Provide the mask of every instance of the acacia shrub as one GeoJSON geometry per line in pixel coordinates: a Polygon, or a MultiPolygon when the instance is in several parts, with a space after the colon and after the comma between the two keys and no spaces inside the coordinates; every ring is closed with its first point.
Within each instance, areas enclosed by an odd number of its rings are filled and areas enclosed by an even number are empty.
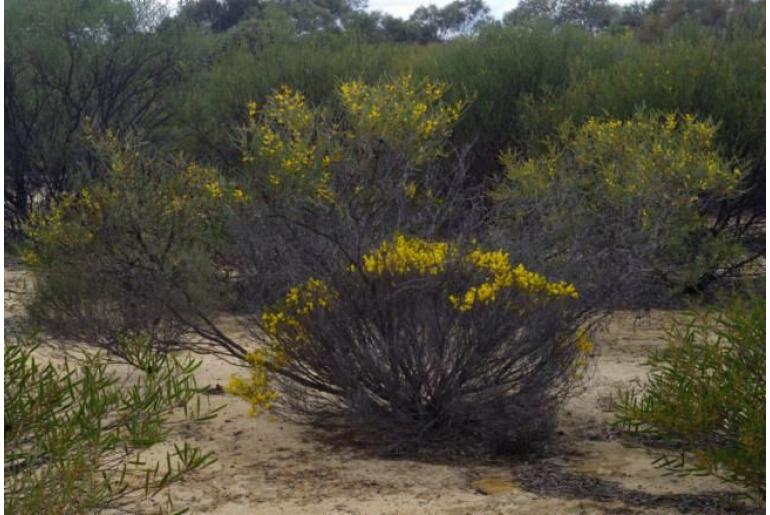
{"type": "Polygon", "coordinates": [[[179,160],[168,161],[140,151],[131,144],[123,144],[109,133],[104,139],[93,138],[99,157],[90,170],[96,177],[75,192],[66,194],[48,210],[34,214],[26,227],[28,238],[22,258],[32,273],[36,287],[28,310],[31,317],[52,333],[64,338],[90,342],[130,360],[121,343],[125,336],[141,334],[151,337],[158,350],[183,347],[190,334],[201,331],[192,321],[207,320],[211,313],[226,304],[228,295],[224,226],[229,210],[243,200],[243,193],[228,186],[215,170],[179,160]]]}
{"type": "Polygon", "coordinates": [[[514,265],[504,251],[487,251],[476,245],[432,240],[397,233],[356,260],[321,279],[314,277],[291,288],[282,300],[264,310],[259,325],[263,333],[261,348],[248,356],[253,368],[251,378],[234,378],[228,390],[249,400],[258,410],[278,402],[319,423],[352,428],[396,453],[432,451],[479,453],[519,450],[548,437],[556,408],[579,379],[591,345],[580,325],[583,313],[574,285],[561,281],[550,281],[520,264],[514,265]]]}
{"type": "Polygon", "coordinates": [[[571,78],[568,85],[541,97],[529,96],[522,99],[520,114],[521,123],[531,143],[530,151],[542,151],[545,139],[556,135],[564,121],[582,125],[591,117],[608,117],[625,120],[641,109],[692,114],[702,119],[711,119],[718,128],[715,141],[724,159],[741,159],[748,171],[740,188],[746,192],[740,199],[744,210],[764,214],[765,146],[765,86],[763,70],[755,64],[765,53],[764,38],[749,31],[742,31],[729,38],[724,38],[704,29],[685,35],[671,34],[658,43],[646,44],[622,37],[601,38],[570,62],[571,78]],[[608,53],[597,52],[598,46],[604,46],[608,53]]]}
{"type": "Polygon", "coordinates": [[[765,451],[766,341],[765,330],[766,316],[764,295],[736,294],[724,306],[691,316],[687,322],[669,328],[667,348],[651,353],[646,364],[650,367],[647,384],[642,389],[631,389],[621,392],[616,401],[616,424],[630,436],[662,443],[663,451],[657,450],[657,465],[679,473],[709,474],[747,488],[759,503],[765,500],[765,451]]]}
{"type": "MultiPolygon", "coordinates": [[[[255,214],[237,241],[248,241],[262,217],[271,224],[244,256],[258,256],[271,247],[281,250],[281,271],[292,283],[271,282],[274,298],[256,319],[252,336],[261,346],[246,356],[252,367],[251,377],[235,379],[228,389],[250,400],[255,409],[278,405],[311,418],[350,427],[400,454],[465,446],[469,452],[512,450],[547,436],[557,405],[580,377],[589,345],[583,325],[588,310],[571,284],[550,280],[511,261],[504,251],[489,251],[471,239],[483,236],[478,197],[464,186],[465,172],[461,151],[454,153],[447,141],[465,109],[465,101],[444,102],[448,84],[407,75],[373,84],[350,80],[339,85],[340,117],[306,105],[300,93],[282,88],[263,105],[248,105],[252,122],[243,129],[241,147],[251,182],[247,188],[255,214]]],[[[276,266],[264,258],[246,274],[256,283],[270,281],[276,266]]]]}
{"type": "Polygon", "coordinates": [[[448,85],[407,75],[374,84],[356,80],[339,83],[337,90],[340,108],[337,112],[307,104],[303,94],[285,85],[263,103],[248,103],[249,121],[238,133],[244,171],[238,178],[249,199],[244,215],[229,226],[240,262],[241,298],[258,304],[275,302],[291,285],[325,269],[330,271],[396,230],[418,229],[430,234],[445,233],[469,217],[468,192],[461,189],[466,168],[445,144],[464,107],[464,102],[447,103],[442,100],[448,85]],[[281,259],[282,266],[277,271],[274,260],[281,259]]]}
{"type": "Polygon", "coordinates": [[[527,238],[529,252],[547,257],[542,264],[546,269],[579,269],[581,289],[609,307],[665,299],[666,294],[703,289],[711,278],[731,272],[746,259],[746,251],[730,234],[713,230],[713,223],[707,214],[709,203],[736,195],[742,172],[722,160],[714,145],[715,127],[688,115],[647,115],[639,113],[627,121],[590,118],[583,126],[564,125],[558,137],[551,141],[548,152],[537,158],[519,159],[512,153],[502,155],[507,174],[494,193],[497,206],[493,231],[504,245],[506,238],[527,238]]]}

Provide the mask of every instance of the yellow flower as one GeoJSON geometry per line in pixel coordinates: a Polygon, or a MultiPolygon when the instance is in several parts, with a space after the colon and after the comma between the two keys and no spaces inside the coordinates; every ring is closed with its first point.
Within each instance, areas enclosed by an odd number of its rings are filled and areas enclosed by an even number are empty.
{"type": "Polygon", "coordinates": [[[239,188],[235,188],[233,191],[233,198],[236,203],[239,203],[244,204],[249,202],[249,199],[247,195],[239,188]]]}
{"type": "Polygon", "coordinates": [[[444,271],[449,254],[455,251],[455,247],[443,242],[432,242],[397,234],[392,240],[383,242],[379,248],[363,257],[363,269],[366,273],[374,275],[403,275],[411,273],[422,275],[435,275],[444,271]]]}
{"type": "Polygon", "coordinates": [[[220,199],[223,194],[221,187],[218,182],[210,182],[205,185],[205,188],[209,195],[214,199],[220,199]]]}
{"type": "Polygon", "coordinates": [[[412,181],[408,181],[404,186],[404,191],[408,199],[414,199],[417,195],[417,185],[412,181]]]}
{"type": "Polygon", "coordinates": [[[35,252],[31,250],[27,250],[21,257],[22,262],[29,267],[33,267],[39,264],[39,257],[35,252]]]}
{"type": "Polygon", "coordinates": [[[255,119],[257,114],[257,105],[256,101],[251,101],[246,104],[248,105],[247,106],[248,114],[251,119],[255,119]]]}

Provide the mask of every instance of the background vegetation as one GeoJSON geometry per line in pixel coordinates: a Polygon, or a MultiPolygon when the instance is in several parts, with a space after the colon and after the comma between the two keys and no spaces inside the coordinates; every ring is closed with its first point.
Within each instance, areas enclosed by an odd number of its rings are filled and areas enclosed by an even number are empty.
{"type": "Polygon", "coordinates": [[[597,320],[611,309],[678,305],[713,294],[727,280],[764,256],[765,172],[765,4],[750,0],[661,0],[622,8],[602,0],[525,0],[498,22],[480,0],[457,0],[444,7],[422,6],[405,20],[366,11],[357,2],[340,0],[193,0],[171,15],[151,0],[51,1],[6,1],[5,168],[5,229],[36,281],[30,315],[56,336],[87,341],[141,368],[130,342],[141,338],[158,357],[182,348],[239,358],[250,375],[235,379],[229,390],[261,409],[275,406],[354,429],[399,453],[473,440],[479,452],[517,450],[547,433],[559,404],[580,383],[591,347],[590,334],[597,320]],[[249,332],[249,342],[235,341],[216,321],[221,313],[239,314],[249,332]]]}

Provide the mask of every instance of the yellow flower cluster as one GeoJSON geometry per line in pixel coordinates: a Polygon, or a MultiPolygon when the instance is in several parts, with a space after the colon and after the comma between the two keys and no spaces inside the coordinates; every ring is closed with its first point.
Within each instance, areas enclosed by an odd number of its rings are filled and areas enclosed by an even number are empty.
{"type": "Polygon", "coordinates": [[[285,347],[289,342],[300,343],[306,341],[306,335],[302,328],[301,319],[306,318],[319,309],[329,309],[338,296],[326,283],[316,278],[310,278],[305,283],[291,288],[282,301],[272,308],[264,311],[261,318],[262,328],[270,339],[259,349],[248,354],[246,358],[250,365],[251,373],[248,379],[232,376],[226,389],[227,392],[246,399],[251,405],[250,414],[254,415],[263,410],[269,409],[277,396],[270,383],[270,375],[286,366],[289,359],[285,347]]]}
{"type": "Polygon", "coordinates": [[[310,278],[305,283],[291,288],[281,303],[275,307],[264,311],[261,318],[263,329],[268,336],[275,337],[282,334],[287,334],[294,338],[303,338],[300,319],[305,318],[318,309],[329,309],[339,295],[324,282],[316,278],[310,278]]]}
{"type": "Polygon", "coordinates": [[[205,189],[211,197],[213,199],[221,199],[223,195],[222,188],[218,182],[210,182],[205,185],[205,189]]]}
{"type": "Polygon", "coordinates": [[[424,86],[424,90],[426,95],[432,100],[437,101],[441,99],[445,93],[446,88],[446,84],[439,82],[435,82],[427,81],[424,86]]]}
{"type": "MultiPolygon", "coordinates": [[[[363,257],[363,272],[373,276],[401,276],[409,274],[424,275],[438,275],[446,272],[450,265],[468,265],[486,275],[488,279],[481,284],[471,287],[463,295],[449,295],[449,299],[453,306],[460,311],[468,311],[478,304],[488,304],[494,302],[502,291],[513,287],[530,295],[541,295],[553,298],[579,298],[574,285],[564,282],[550,282],[542,275],[529,271],[521,264],[512,267],[508,254],[502,250],[486,251],[476,248],[461,257],[457,245],[444,242],[435,242],[400,234],[396,234],[392,239],[381,243],[379,247],[363,257]]],[[[357,268],[353,266],[349,269],[354,272],[357,268]]]]}
{"type": "Polygon", "coordinates": [[[456,247],[444,242],[432,242],[417,238],[408,237],[398,233],[392,240],[383,242],[377,249],[363,257],[363,272],[374,275],[403,275],[411,273],[422,275],[437,275],[445,270],[448,257],[456,251],[456,247]]]}
{"type": "Polygon", "coordinates": [[[707,191],[716,189],[724,193],[731,191],[736,185],[734,174],[724,166],[714,144],[716,129],[712,124],[698,121],[690,114],[679,117],[675,114],[666,114],[659,119],[638,115],[624,122],[617,120],[599,121],[593,117],[577,131],[574,144],[577,151],[575,157],[577,162],[598,171],[610,194],[630,194],[641,193],[665,184],[668,191],[687,190],[707,191]]]}
{"type": "Polygon", "coordinates": [[[427,81],[416,82],[409,73],[397,79],[380,84],[368,85],[360,81],[343,82],[339,87],[339,96],[343,107],[346,111],[352,128],[351,137],[358,138],[370,138],[384,141],[396,149],[403,152],[415,164],[419,165],[434,159],[442,155],[442,148],[452,129],[460,117],[466,103],[461,101],[451,105],[441,102],[447,88],[444,83],[427,81]],[[381,115],[388,112],[388,116],[381,115]]]}
{"type": "Polygon", "coordinates": [[[233,201],[245,203],[248,197],[240,189],[238,194],[226,185],[218,171],[214,168],[201,166],[195,163],[190,163],[178,174],[165,184],[160,194],[165,197],[168,212],[177,213],[187,210],[199,211],[205,207],[212,207],[227,199],[232,195],[233,201]]]}
{"type": "Polygon", "coordinates": [[[330,188],[330,174],[321,172],[326,170],[333,161],[330,155],[329,142],[324,139],[332,136],[316,129],[319,113],[305,104],[304,96],[287,86],[283,86],[267,99],[262,109],[260,119],[256,118],[256,103],[247,104],[251,122],[242,132],[242,162],[249,164],[259,161],[266,163],[269,171],[266,175],[268,185],[274,188],[285,185],[304,188],[309,192],[314,192],[317,198],[328,201],[334,198],[330,188]]]}
{"type": "Polygon", "coordinates": [[[249,196],[244,193],[244,191],[239,188],[234,188],[232,193],[234,201],[239,204],[247,204],[250,200],[249,196]]]}
{"type": "Polygon", "coordinates": [[[279,154],[283,151],[284,147],[283,141],[279,135],[268,126],[262,127],[262,134],[260,152],[262,155],[271,157],[279,154]]]}
{"type": "Polygon", "coordinates": [[[578,351],[578,355],[574,363],[574,371],[576,379],[582,379],[584,376],[586,368],[589,362],[589,356],[594,347],[593,342],[588,337],[586,332],[582,331],[573,342],[578,351]]]}
{"type": "Polygon", "coordinates": [[[562,282],[550,282],[542,275],[529,271],[521,263],[514,267],[510,263],[509,255],[502,250],[492,251],[483,251],[477,248],[466,255],[466,260],[476,268],[489,274],[489,279],[480,285],[471,287],[461,296],[450,295],[450,301],[454,307],[461,311],[470,311],[477,303],[484,304],[494,302],[500,292],[514,286],[521,291],[533,295],[543,294],[550,297],[561,297],[578,298],[578,294],[573,284],[562,282]]]}
{"type": "Polygon", "coordinates": [[[251,101],[247,103],[247,107],[248,115],[251,120],[256,119],[257,113],[257,102],[255,101],[251,101]]]}
{"type": "Polygon", "coordinates": [[[729,196],[736,190],[741,179],[741,170],[731,169],[720,157],[715,144],[715,128],[712,124],[698,121],[691,115],[668,114],[661,116],[650,116],[639,114],[626,121],[589,119],[584,125],[576,129],[565,127],[561,135],[562,143],[568,150],[555,146],[543,156],[520,162],[509,152],[500,157],[508,172],[507,188],[534,199],[548,191],[555,182],[589,194],[592,206],[612,206],[629,205],[629,197],[643,200],[647,205],[639,207],[639,218],[644,227],[651,227],[650,221],[657,215],[656,206],[685,208],[682,215],[705,193],[729,196]]]}
{"type": "Polygon", "coordinates": [[[404,184],[404,191],[407,198],[411,200],[417,198],[417,185],[412,180],[404,184]]]}
{"type": "Polygon", "coordinates": [[[285,358],[268,349],[261,348],[246,355],[247,362],[251,365],[250,376],[247,380],[235,375],[231,376],[225,389],[227,393],[243,398],[249,402],[250,406],[249,414],[253,416],[272,407],[272,403],[278,398],[278,394],[271,386],[269,372],[270,368],[276,368],[280,366],[285,358]]]}
{"type": "MultiPolygon", "coordinates": [[[[91,242],[94,237],[94,233],[102,223],[102,203],[94,197],[88,188],[83,188],[78,194],[72,193],[66,193],[45,213],[33,212],[26,223],[25,231],[29,241],[34,247],[77,247],[91,242]]],[[[34,267],[40,263],[41,253],[33,248],[28,248],[23,251],[21,259],[27,266],[34,267]]]]}
{"type": "Polygon", "coordinates": [[[590,340],[585,332],[582,332],[578,337],[575,343],[576,346],[581,355],[587,355],[593,350],[594,346],[593,342],[590,340]]]}

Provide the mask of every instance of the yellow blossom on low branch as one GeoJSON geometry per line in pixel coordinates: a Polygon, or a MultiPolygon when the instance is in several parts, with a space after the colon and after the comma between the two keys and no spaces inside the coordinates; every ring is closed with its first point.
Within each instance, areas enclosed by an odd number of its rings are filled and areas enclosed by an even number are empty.
{"type": "Polygon", "coordinates": [[[277,363],[280,364],[281,356],[275,352],[264,348],[260,348],[248,354],[245,358],[250,365],[250,376],[246,379],[235,375],[231,376],[225,388],[226,392],[243,398],[250,403],[250,415],[255,415],[272,407],[272,403],[278,398],[278,394],[272,387],[270,382],[269,369],[277,363]]]}
{"type": "Polygon", "coordinates": [[[326,283],[316,278],[310,278],[305,283],[291,288],[287,293],[282,302],[264,311],[261,318],[263,329],[268,336],[275,337],[287,332],[297,335],[301,333],[301,319],[306,318],[318,309],[329,309],[338,295],[326,283]]]}
{"type": "MultiPolygon", "coordinates": [[[[487,277],[483,283],[469,287],[463,294],[450,294],[449,299],[453,306],[463,312],[471,310],[475,305],[493,303],[504,290],[515,288],[529,295],[556,298],[579,298],[574,285],[563,281],[551,282],[540,274],[527,270],[523,264],[512,266],[508,253],[501,250],[487,251],[475,248],[462,257],[458,246],[453,243],[431,241],[397,234],[390,240],[386,240],[375,250],[362,257],[362,272],[372,276],[401,276],[409,274],[428,276],[442,274],[451,266],[470,266],[472,271],[479,272],[487,277]]],[[[356,267],[352,266],[350,271],[356,271],[356,267]]]]}
{"type": "Polygon", "coordinates": [[[494,302],[503,290],[514,287],[530,295],[543,295],[556,298],[563,297],[577,299],[578,294],[573,284],[562,282],[549,282],[543,275],[527,270],[522,263],[512,267],[508,253],[501,250],[491,251],[484,251],[476,248],[466,256],[466,260],[477,268],[489,274],[489,278],[484,282],[467,290],[462,296],[451,296],[450,301],[459,311],[468,311],[478,304],[494,302]]]}

